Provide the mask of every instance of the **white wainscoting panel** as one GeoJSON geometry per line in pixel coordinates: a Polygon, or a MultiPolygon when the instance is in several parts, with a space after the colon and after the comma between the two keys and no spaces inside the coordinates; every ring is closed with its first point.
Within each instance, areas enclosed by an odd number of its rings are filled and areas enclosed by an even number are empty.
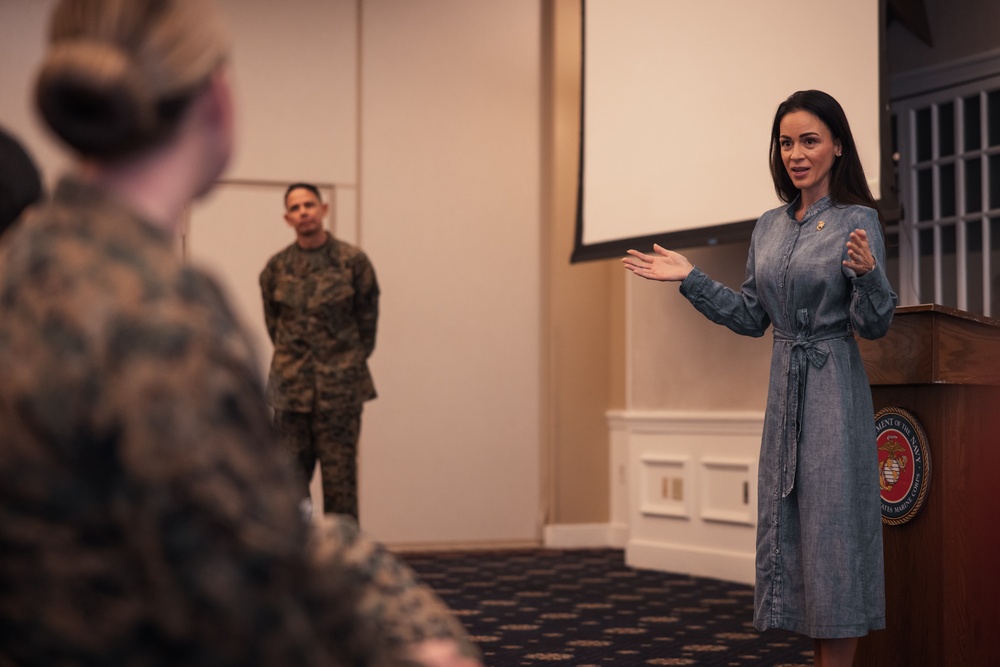
{"type": "Polygon", "coordinates": [[[618,412],[608,415],[610,475],[610,546],[621,548],[625,547],[628,537],[629,515],[629,492],[628,425],[618,412]]]}
{"type": "Polygon", "coordinates": [[[754,507],[757,504],[750,499],[751,477],[755,461],[750,458],[706,458],[701,459],[700,480],[700,517],[705,521],[713,521],[751,526],[755,525],[754,507]]]}
{"type": "Polygon", "coordinates": [[[644,454],[639,457],[638,478],[639,512],[644,515],[652,515],[685,519],[691,518],[692,507],[690,490],[692,477],[689,457],[652,454],[644,454]]]}
{"type": "MultiPolygon", "coordinates": [[[[764,415],[756,412],[713,412],[617,411],[608,414],[612,444],[627,456],[626,494],[627,498],[626,561],[630,566],[750,583],[754,580],[758,456],[764,415]]],[[[612,518],[615,514],[615,496],[612,492],[612,518]]]]}

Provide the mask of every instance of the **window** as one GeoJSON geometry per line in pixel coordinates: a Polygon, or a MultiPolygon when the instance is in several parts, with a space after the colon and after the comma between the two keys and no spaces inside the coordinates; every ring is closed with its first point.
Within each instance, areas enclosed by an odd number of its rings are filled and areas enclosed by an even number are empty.
{"type": "MultiPolygon", "coordinates": [[[[898,154],[898,176],[904,219],[888,229],[889,256],[886,265],[903,305],[931,302],[992,317],[1000,317],[1000,66],[1000,58],[994,56],[990,74],[980,73],[969,83],[941,85],[941,72],[923,83],[930,92],[895,99],[892,106],[898,154]]],[[[964,66],[958,74],[969,82],[969,68],[964,66]]]]}

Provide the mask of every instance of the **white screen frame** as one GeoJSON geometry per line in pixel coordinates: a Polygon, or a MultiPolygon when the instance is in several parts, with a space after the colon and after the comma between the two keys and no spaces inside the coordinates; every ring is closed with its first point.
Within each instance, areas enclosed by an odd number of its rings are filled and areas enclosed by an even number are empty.
{"type": "Polygon", "coordinates": [[[884,87],[884,1],[846,0],[840,3],[810,3],[808,12],[787,0],[714,0],[704,3],[680,3],[657,0],[584,0],[580,177],[574,262],[620,255],[627,247],[646,246],[654,240],[677,248],[748,239],[757,216],[780,204],[769,175],[767,155],[770,129],[776,107],[792,91],[809,88],[825,90],[839,100],[848,116],[874,196],[895,192],[892,165],[887,163],[888,118],[884,87]]]}

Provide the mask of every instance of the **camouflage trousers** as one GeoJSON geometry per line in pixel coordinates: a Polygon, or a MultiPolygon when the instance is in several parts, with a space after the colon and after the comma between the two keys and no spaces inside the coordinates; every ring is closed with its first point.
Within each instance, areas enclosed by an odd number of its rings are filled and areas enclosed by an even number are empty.
{"type": "Polygon", "coordinates": [[[320,410],[304,413],[276,410],[274,416],[275,425],[279,440],[293,456],[301,473],[304,497],[309,498],[309,486],[315,465],[319,461],[325,512],[349,515],[358,519],[357,470],[357,448],[360,431],[361,407],[352,407],[347,410],[320,410]]]}

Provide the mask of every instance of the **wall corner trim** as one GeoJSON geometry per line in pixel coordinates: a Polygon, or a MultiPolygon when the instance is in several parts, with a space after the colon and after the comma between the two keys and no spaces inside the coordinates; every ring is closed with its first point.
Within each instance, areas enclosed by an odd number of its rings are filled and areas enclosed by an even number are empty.
{"type": "Polygon", "coordinates": [[[627,536],[627,526],[610,523],[589,523],[587,524],[550,524],[544,527],[543,544],[545,548],[560,549],[587,548],[624,548],[627,536]]]}

